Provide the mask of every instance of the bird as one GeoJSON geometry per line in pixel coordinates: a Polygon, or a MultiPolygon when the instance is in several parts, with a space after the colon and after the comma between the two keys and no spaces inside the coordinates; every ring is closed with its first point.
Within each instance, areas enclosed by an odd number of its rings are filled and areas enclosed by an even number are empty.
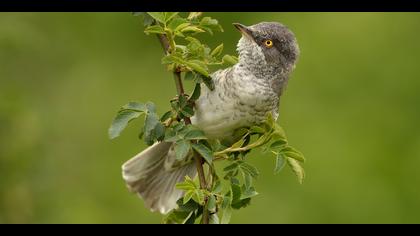
{"type": "MultiPolygon", "coordinates": [[[[238,61],[234,66],[219,70],[211,74],[214,85],[214,90],[208,89],[205,85],[201,85],[201,94],[195,103],[195,112],[191,119],[192,124],[201,129],[208,139],[226,140],[232,142],[233,135],[236,129],[260,124],[266,120],[267,113],[271,113],[274,119],[278,119],[280,98],[287,84],[291,73],[294,69],[300,53],[299,47],[294,33],[286,26],[278,22],[262,22],[248,26],[238,23],[232,23],[242,33],[237,45],[238,61]]],[[[175,188],[176,183],[183,181],[187,175],[191,178],[196,177],[196,165],[192,162],[187,162],[181,165],[175,163],[174,143],[161,141],[153,144],[126,162],[122,166],[122,176],[129,190],[143,199],[145,206],[153,212],[157,211],[162,214],[166,214],[177,207],[177,200],[183,196],[183,191],[175,188]]]]}

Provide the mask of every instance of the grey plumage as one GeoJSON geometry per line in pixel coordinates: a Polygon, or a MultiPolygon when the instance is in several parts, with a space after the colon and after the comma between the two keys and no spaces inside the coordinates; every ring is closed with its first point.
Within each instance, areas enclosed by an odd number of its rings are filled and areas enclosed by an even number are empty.
{"type": "MultiPolygon", "coordinates": [[[[212,91],[203,85],[200,98],[196,102],[196,109],[195,114],[191,119],[192,123],[202,129],[208,138],[220,139],[231,142],[233,132],[238,128],[251,126],[263,122],[268,112],[272,113],[274,118],[278,118],[278,107],[280,96],[286,85],[299,55],[299,49],[295,37],[292,32],[283,25],[275,22],[264,22],[248,27],[238,24],[234,24],[244,36],[238,42],[239,63],[229,68],[217,71],[211,75],[216,88],[212,91]]],[[[126,162],[123,166],[123,177],[132,192],[137,192],[140,197],[144,199],[146,206],[153,211],[158,211],[164,214],[176,207],[176,201],[184,194],[174,187],[176,183],[182,181],[186,175],[193,178],[196,174],[195,163],[175,163],[175,156],[172,143],[161,142],[153,145],[126,162]]]]}

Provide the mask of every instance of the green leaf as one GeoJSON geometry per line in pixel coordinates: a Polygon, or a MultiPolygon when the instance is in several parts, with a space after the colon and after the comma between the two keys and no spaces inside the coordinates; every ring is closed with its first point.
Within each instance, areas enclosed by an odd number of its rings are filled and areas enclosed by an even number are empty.
{"type": "Polygon", "coordinates": [[[147,108],[145,104],[137,102],[129,102],[129,103],[123,106],[122,109],[133,110],[141,112],[146,112],[147,110],[147,108]]]}
{"type": "Polygon", "coordinates": [[[227,166],[222,170],[226,171],[229,171],[234,170],[238,168],[239,164],[238,162],[235,162],[227,166]]]}
{"type": "Polygon", "coordinates": [[[172,110],[168,111],[161,116],[160,121],[163,122],[170,118],[174,115],[172,110]]]}
{"type": "Polygon", "coordinates": [[[233,184],[231,185],[232,195],[232,204],[238,203],[240,200],[240,196],[241,198],[242,192],[241,194],[242,191],[239,185],[239,183],[237,184],[233,184]]]}
{"type": "Polygon", "coordinates": [[[254,187],[250,187],[250,188],[244,190],[241,195],[240,200],[242,200],[253,197],[259,194],[258,193],[258,192],[255,191],[254,187]]]}
{"type": "Polygon", "coordinates": [[[147,12],[147,14],[148,14],[153,18],[158,21],[162,23],[165,23],[165,13],[163,12],[147,12]]]}
{"type": "Polygon", "coordinates": [[[202,12],[190,12],[187,18],[188,20],[192,20],[197,18],[202,15],[202,12]]]}
{"type": "Polygon", "coordinates": [[[206,67],[202,63],[201,61],[196,60],[192,60],[184,63],[193,70],[205,76],[205,77],[209,77],[209,74],[206,67]]]}
{"type": "Polygon", "coordinates": [[[262,127],[257,126],[253,126],[250,128],[250,132],[253,133],[258,134],[262,134],[266,132],[262,127]]]}
{"type": "Polygon", "coordinates": [[[175,17],[174,19],[170,21],[167,25],[168,28],[175,32],[179,26],[183,24],[187,24],[187,25],[189,24],[186,19],[185,19],[181,17],[175,17]]]}
{"type": "Polygon", "coordinates": [[[223,46],[223,42],[222,44],[218,45],[211,53],[210,55],[214,57],[216,57],[220,56],[223,50],[224,44],[223,46]]]}
{"type": "Polygon", "coordinates": [[[213,34],[213,30],[214,30],[218,31],[223,32],[223,28],[219,25],[217,20],[210,17],[204,17],[200,22],[200,27],[204,29],[210,33],[211,34],[213,34]]]}
{"type": "Polygon", "coordinates": [[[302,154],[301,154],[297,152],[287,151],[289,152],[282,152],[284,155],[290,158],[292,158],[303,163],[305,162],[305,159],[302,154]]]}
{"type": "Polygon", "coordinates": [[[152,26],[148,26],[144,31],[147,35],[150,34],[166,34],[165,30],[160,26],[158,25],[150,25],[152,26]]]}
{"type": "Polygon", "coordinates": [[[183,199],[179,199],[177,202],[178,207],[177,210],[177,211],[184,212],[189,212],[197,210],[199,207],[199,205],[195,202],[192,200],[184,204],[183,201],[183,199]]]}
{"type": "Polygon", "coordinates": [[[244,183],[245,189],[249,189],[252,185],[252,177],[251,175],[247,173],[243,173],[244,181],[244,183]]]}
{"type": "Polygon", "coordinates": [[[186,22],[179,24],[175,29],[174,31],[181,31],[192,24],[188,23],[190,22],[186,22]]]}
{"type": "Polygon", "coordinates": [[[196,76],[194,72],[190,71],[186,72],[184,76],[184,80],[193,80],[196,76]]]}
{"type": "Polygon", "coordinates": [[[165,23],[169,22],[171,19],[177,15],[178,15],[179,12],[165,12],[165,23]]]}
{"type": "Polygon", "coordinates": [[[181,190],[188,191],[194,191],[198,189],[198,187],[195,183],[189,176],[185,176],[185,178],[184,182],[180,182],[175,185],[176,188],[181,190]]]}
{"type": "Polygon", "coordinates": [[[215,87],[214,82],[210,76],[205,76],[201,74],[198,76],[200,76],[204,84],[212,91],[216,88],[215,87]]]}
{"type": "Polygon", "coordinates": [[[212,163],[213,155],[212,151],[206,146],[201,143],[193,143],[192,146],[195,151],[196,151],[210,164],[212,163]]]}
{"type": "Polygon", "coordinates": [[[222,190],[222,185],[221,181],[217,180],[212,191],[214,193],[220,193],[222,190]]]}
{"type": "Polygon", "coordinates": [[[192,194],[192,199],[199,204],[202,205],[204,204],[204,198],[205,196],[202,190],[198,189],[199,190],[195,190],[193,196],[192,194]]]}
{"type": "Polygon", "coordinates": [[[234,56],[228,55],[227,54],[223,56],[222,61],[224,64],[228,64],[233,65],[237,63],[239,61],[233,57],[234,56]]]}
{"type": "Polygon", "coordinates": [[[187,97],[185,95],[181,95],[178,97],[179,105],[181,108],[182,108],[186,106],[187,104],[187,97]]]}
{"type": "Polygon", "coordinates": [[[200,83],[196,83],[195,87],[193,92],[189,98],[189,100],[194,101],[196,101],[199,97],[201,93],[201,85],[200,83]]]}
{"type": "Polygon", "coordinates": [[[232,190],[230,190],[223,198],[223,200],[222,205],[220,210],[222,215],[221,220],[221,224],[228,224],[230,220],[232,212],[231,203],[232,205],[232,190]]]}
{"type": "Polygon", "coordinates": [[[243,172],[248,174],[252,176],[254,178],[256,178],[259,174],[258,169],[253,166],[245,162],[241,162],[240,164],[240,168],[243,172]]]}
{"type": "Polygon", "coordinates": [[[297,177],[300,184],[302,184],[305,177],[304,169],[302,167],[299,162],[292,158],[287,158],[287,162],[297,177]]]}
{"type": "Polygon", "coordinates": [[[284,157],[280,154],[276,156],[276,163],[274,171],[275,174],[279,173],[283,168],[285,166],[286,162],[284,157]]]}
{"type": "Polygon", "coordinates": [[[183,224],[187,222],[192,216],[194,212],[195,211],[179,211],[175,209],[176,210],[171,211],[169,214],[164,217],[163,222],[166,224],[183,224]]]}
{"type": "Polygon", "coordinates": [[[154,110],[149,110],[149,108],[147,114],[146,112],[146,117],[144,125],[144,139],[145,143],[149,146],[153,144],[155,140],[158,140],[164,137],[164,133],[165,131],[163,126],[160,122],[159,118],[155,112],[154,114],[154,110]]]}
{"type": "Polygon", "coordinates": [[[192,191],[187,191],[184,196],[183,199],[183,204],[185,204],[193,197],[191,196],[195,193],[192,191]]]}
{"type": "Polygon", "coordinates": [[[186,140],[200,140],[207,139],[207,138],[204,133],[203,131],[196,129],[197,130],[192,130],[187,133],[184,137],[186,140]]]}
{"type": "Polygon", "coordinates": [[[191,148],[191,143],[185,140],[180,140],[175,143],[175,148],[176,160],[183,160],[188,154],[191,148]]]}
{"type": "Polygon", "coordinates": [[[190,106],[185,106],[181,111],[182,114],[186,117],[192,117],[194,115],[194,111],[192,107],[190,106]]]}
{"type": "Polygon", "coordinates": [[[238,148],[243,147],[241,146],[245,143],[245,139],[241,139],[235,143],[230,147],[233,148],[238,148]]]}
{"type": "Polygon", "coordinates": [[[181,33],[200,33],[205,32],[204,30],[196,26],[190,25],[188,26],[187,26],[180,30],[181,33]]]}
{"type": "Polygon", "coordinates": [[[111,139],[113,139],[119,136],[120,134],[126,127],[130,121],[139,117],[142,113],[142,112],[130,110],[122,110],[118,112],[118,113],[112,122],[112,123],[108,131],[109,137],[111,139]]]}
{"type": "Polygon", "coordinates": [[[278,141],[274,141],[270,146],[271,149],[273,149],[281,147],[285,145],[286,143],[287,145],[287,141],[285,140],[276,140],[278,141]]]}
{"type": "Polygon", "coordinates": [[[207,207],[210,212],[216,212],[216,199],[214,195],[210,195],[208,198],[207,207]]]}

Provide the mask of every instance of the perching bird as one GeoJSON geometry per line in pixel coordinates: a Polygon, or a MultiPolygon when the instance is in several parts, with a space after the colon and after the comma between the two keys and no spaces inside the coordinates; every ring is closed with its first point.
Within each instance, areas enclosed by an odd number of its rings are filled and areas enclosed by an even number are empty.
{"type": "MultiPolygon", "coordinates": [[[[241,24],[235,23],[234,26],[241,32],[242,36],[237,46],[239,57],[238,63],[231,67],[217,71],[211,75],[215,86],[213,91],[209,90],[206,86],[202,86],[200,96],[195,105],[195,114],[191,119],[192,123],[202,129],[209,139],[229,140],[236,129],[261,124],[269,111],[277,120],[278,112],[279,98],[287,84],[290,74],[294,68],[299,54],[299,49],[294,34],[282,24],[275,22],[263,22],[247,27],[241,24]]],[[[183,195],[183,191],[175,188],[176,183],[182,182],[187,175],[193,178],[196,174],[196,167],[194,163],[190,162],[180,166],[173,166],[175,159],[174,144],[167,142],[158,142],[149,147],[122,165],[124,179],[128,187],[132,192],[136,192],[144,201],[146,206],[152,211],[158,211],[164,215],[177,206],[176,201],[183,195]]]]}

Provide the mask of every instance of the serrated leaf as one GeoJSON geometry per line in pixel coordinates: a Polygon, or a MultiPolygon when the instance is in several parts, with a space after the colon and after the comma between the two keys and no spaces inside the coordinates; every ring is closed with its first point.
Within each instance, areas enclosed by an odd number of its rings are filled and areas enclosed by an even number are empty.
{"type": "Polygon", "coordinates": [[[186,117],[192,117],[194,115],[194,111],[192,107],[190,106],[185,106],[181,111],[182,114],[186,117]]]}
{"type": "Polygon", "coordinates": [[[177,210],[177,211],[184,212],[189,212],[197,210],[199,206],[197,203],[192,200],[184,204],[183,201],[183,199],[179,199],[177,202],[178,207],[177,210]]]}
{"type": "Polygon", "coordinates": [[[206,77],[209,77],[209,74],[205,65],[201,65],[203,64],[199,61],[196,60],[192,61],[184,62],[184,64],[191,68],[193,70],[197,72],[206,77]]]}
{"type": "Polygon", "coordinates": [[[226,171],[229,171],[237,169],[239,165],[238,162],[235,162],[227,166],[222,170],[226,171]]]}
{"type": "Polygon", "coordinates": [[[199,130],[192,130],[190,131],[183,137],[187,140],[202,140],[207,139],[207,138],[204,133],[203,131],[199,130]]]}
{"type": "Polygon", "coordinates": [[[209,88],[209,90],[213,91],[215,88],[214,82],[212,78],[209,76],[205,76],[201,74],[200,75],[201,79],[205,85],[209,88]]]}
{"type": "Polygon", "coordinates": [[[192,20],[197,18],[202,15],[202,12],[190,12],[187,18],[188,20],[192,20]]]}
{"type": "Polygon", "coordinates": [[[250,132],[253,133],[257,134],[261,134],[267,132],[261,127],[257,126],[253,126],[250,128],[250,132]]]}
{"type": "Polygon", "coordinates": [[[152,26],[148,26],[144,31],[144,33],[149,34],[164,34],[166,33],[164,29],[161,26],[157,25],[150,25],[152,26]]]}
{"type": "Polygon", "coordinates": [[[238,203],[236,202],[240,201],[240,199],[242,192],[241,188],[240,188],[239,184],[233,184],[231,185],[232,195],[232,204],[238,203]]]}
{"type": "Polygon", "coordinates": [[[228,64],[233,65],[237,63],[239,61],[230,55],[227,55],[227,54],[223,56],[222,61],[224,64],[228,64]]]}
{"type": "Polygon", "coordinates": [[[243,163],[240,163],[240,169],[246,173],[250,175],[254,178],[256,178],[259,174],[259,172],[256,167],[253,166],[245,162],[241,162],[243,163]]]}
{"type": "Polygon", "coordinates": [[[285,140],[276,140],[278,141],[274,141],[270,146],[271,149],[279,148],[285,145],[286,143],[287,145],[287,141],[285,140]]]}
{"type": "MultiPolygon", "coordinates": [[[[231,178],[230,179],[230,183],[233,185],[238,185],[239,187],[239,180],[237,178],[233,177],[231,178]]],[[[237,169],[236,172],[238,172],[237,169]]]]}
{"type": "Polygon", "coordinates": [[[166,12],[164,13],[165,17],[165,23],[168,23],[171,19],[177,15],[178,15],[179,12],[166,12]]]}
{"type": "Polygon", "coordinates": [[[167,23],[167,27],[171,29],[171,30],[175,32],[176,30],[177,32],[177,27],[178,27],[182,24],[187,23],[187,20],[181,17],[176,17],[170,21],[168,25],[167,23]]]}
{"type": "Polygon", "coordinates": [[[184,76],[184,80],[188,80],[189,82],[189,80],[193,80],[196,76],[194,72],[190,71],[189,71],[187,72],[186,72],[184,76]]]}
{"type": "Polygon", "coordinates": [[[217,20],[210,17],[203,17],[201,21],[200,22],[201,25],[212,26],[217,25],[218,23],[218,21],[217,20]]]}
{"type": "Polygon", "coordinates": [[[230,147],[233,148],[238,148],[243,147],[241,146],[245,143],[245,139],[241,139],[235,143],[230,147]]]}
{"type": "Polygon", "coordinates": [[[213,154],[211,150],[206,146],[201,143],[193,143],[192,146],[195,151],[196,151],[205,159],[207,163],[211,164],[213,159],[213,154]]]}
{"type": "Polygon", "coordinates": [[[220,210],[222,215],[221,220],[221,224],[228,224],[230,220],[232,212],[232,206],[231,208],[232,200],[232,190],[230,190],[223,198],[222,204],[220,210]]]}
{"type": "Polygon", "coordinates": [[[217,180],[212,191],[214,193],[220,193],[222,190],[222,185],[221,181],[217,180]]]}
{"type": "Polygon", "coordinates": [[[250,187],[250,188],[244,190],[241,194],[240,200],[242,200],[253,197],[259,194],[258,193],[258,192],[255,191],[254,187],[250,187]]]}
{"type": "Polygon", "coordinates": [[[276,156],[276,162],[274,172],[276,174],[280,172],[282,170],[286,163],[285,158],[280,154],[276,156]]]}
{"type": "Polygon", "coordinates": [[[195,183],[189,176],[185,176],[185,178],[184,182],[180,182],[175,185],[176,188],[181,190],[188,191],[194,191],[198,189],[198,187],[195,183]]]}
{"type": "Polygon", "coordinates": [[[161,116],[160,121],[163,122],[167,120],[173,116],[173,111],[171,110],[169,111],[168,111],[161,116]]]}
{"type": "Polygon", "coordinates": [[[173,30],[176,31],[181,31],[192,24],[188,23],[190,22],[185,22],[180,24],[173,30]]]}
{"type": "Polygon", "coordinates": [[[244,183],[245,189],[249,189],[252,185],[252,177],[251,175],[247,173],[243,173],[244,181],[244,183]]]}
{"type": "Polygon", "coordinates": [[[133,110],[141,112],[146,112],[147,110],[147,108],[145,104],[137,102],[129,102],[129,103],[123,106],[122,109],[133,110]]]}
{"type": "Polygon", "coordinates": [[[207,207],[210,212],[215,212],[216,210],[216,199],[214,195],[210,195],[208,198],[207,207]]]}
{"type": "Polygon", "coordinates": [[[292,158],[303,163],[305,162],[305,158],[301,154],[297,152],[288,151],[286,152],[282,152],[284,155],[290,158],[292,158]]]}
{"type": "Polygon", "coordinates": [[[187,191],[184,195],[183,200],[183,204],[185,204],[193,197],[191,196],[195,193],[192,191],[187,191]]]}
{"type": "Polygon", "coordinates": [[[178,140],[175,144],[175,148],[176,160],[183,160],[188,154],[191,148],[191,143],[185,140],[178,140]]]}
{"type": "Polygon", "coordinates": [[[214,49],[213,50],[210,55],[214,57],[216,57],[220,56],[223,50],[224,45],[223,44],[223,43],[219,45],[214,49]]]}
{"type": "Polygon", "coordinates": [[[158,21],[162,23],[165,23],[165,16],[164,12],[147,12],[147,14],[148,14],[153,18],[158,21]]]}
{"type": "Polygon", "coordinates": [[[199,204],[202,205],[204,204],[204,197],[205,197],[203,192],[202,191],[198,189],[199,190],[195,190],[193,196],[192,194],[192,199],[199,204]]]}
{"type": "Polygon", "coordinates": [[[287,157],[287,162],[290,167],[297,177],[300,184],[302,184],[305,177],[304,169],[302,167],[299,162],[292,158],[287,157]]]}
{"type": "Polygon", "coordinates": [[[146,117],[144,125],[144,140],[146,144],[150,146],[154,143],[154,141],[164,136],[164,128],[162,124],[160,123],[159,118],[156,113],[154,113],[153,109],[152,111],[148,110],[147,114],[146,112],[146,117]]]}
{"type": "Polygon", "coordinates": [[[200,83],[196,83],[195,87],[193,92],[189,98],[189,100],[194,101],[195,101],[200,97],[201,91],[201,85],[200,83]]]}
{"type": "Polygon", "coordinates": [[[125,129],[129,122],[139,117],[142,113],[142,112],[135,111],[131,110],[122,110],[118,112],[118,113],[112,122],[112,123],[108,131],[109,137],[111,139],[113,139],[119,136],[121,132],[125,129]]]}
{"type": "Polygon", "coordinates": [[[180,32],[185,33],[200,33],[205,32],[204,30],[196,26],[190,25],[188,26],[187,26],[180,30],[180,32]]]}

